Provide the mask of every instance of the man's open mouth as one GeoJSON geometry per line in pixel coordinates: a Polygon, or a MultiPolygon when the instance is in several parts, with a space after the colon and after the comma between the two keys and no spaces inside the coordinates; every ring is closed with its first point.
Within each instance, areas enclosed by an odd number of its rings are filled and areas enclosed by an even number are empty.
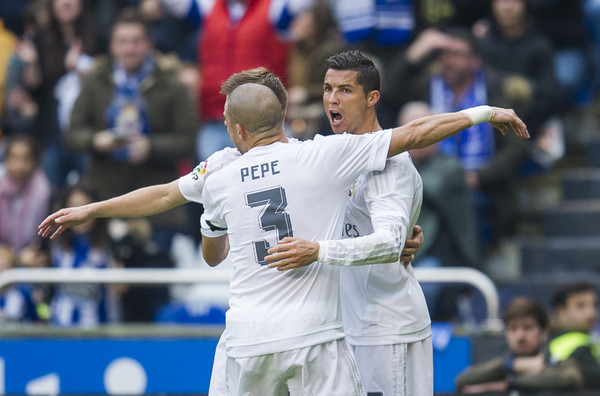
{"type": "Polygon", "coordinates": [[[332,121],[336,123],[340,122],[343,118],[343,116],[339,113],[334,111],[330,111],[330,117],[332,121]]]}

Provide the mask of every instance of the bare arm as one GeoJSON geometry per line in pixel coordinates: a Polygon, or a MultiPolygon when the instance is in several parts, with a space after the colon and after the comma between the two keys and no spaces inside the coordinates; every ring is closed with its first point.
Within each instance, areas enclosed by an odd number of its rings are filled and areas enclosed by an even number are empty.
{"type": "Polygon", "coordinates": [[[130,218],[135,217],[143,217],[161,213],[188,202],[180,192],[177,180],[169,183],[145,187],[114,198],[77,207],[64,208],[48,216],[38,227],[38,235],[54,239],[67,229],[81,224],[95,218],[122,217],[130,218]]]}
{"type": "Polygon", "coordinates": [[[203,234],[202,237],[202,250],[203,256],[205,260],[209,266],[214,267],[218,265],[227,257],[229,250],[229,243],[227,235],[223,235],[219,237],[214,238],[208,237],[203,234]]]}
{"type": "MultiPolygon", "coordinates": [[[[420,118],[402,126],[393,129],[390,147],[388,158],[407,150],[424,148],[451,136],[473,125],[486,120],[473,120],[463,111],[437,114],[420,118]]],[[[517,136],[528,138],[530,137],[526,127],[522,120],[518,117],[512,109],[507,109],[495,107],[490,107],[491,111],[491,115],[488,121],[493,127],[499,130],[505,136],[508,132],[508,123],[517,136]]]]}

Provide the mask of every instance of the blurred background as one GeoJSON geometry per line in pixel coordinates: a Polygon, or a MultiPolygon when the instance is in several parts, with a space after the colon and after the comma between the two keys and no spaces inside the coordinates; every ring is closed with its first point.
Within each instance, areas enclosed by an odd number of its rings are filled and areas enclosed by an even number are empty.
{"type": "MultiPolygon", "coordinates": [[[[454,394],[456,376],[471,364],[485,361],[506,350],[501,316],[511,299],[524,295],[541,303],[553,316],[553,292],[565,282],[585,280],[600,292],[600,0],[185,0],[1,0],[0,15],[0,394],[205,394],[208,390],[215,345],[224,327],[230,264],[209,269],[201,257],[199,221],[203,206],[192,202],[165,214],[141,219],[99,219],[74,229],[53,242],[37,237],[37,224],[56,209],[106,199],[148,185],[174,181],[216,151],[232,145],[223,123],[220,83],[233,73],[264,65],[283,81],[290,94],[285,133],[302,140],[331,133],[321,100],[326,58],[344,49],[360,49],[373,58],[383,76],[378,116],[384,128],[400,125],[424,115],[486,104],[513,108],[527,124],[533,139],[524,141],[474,127],[481,141],[466,133],[411,154],[425,184],[420,221],[426,241],[413,263],[426,295],[433,322],[435,394],[454,394]],[[146,27],[140,32],[116,31],[114,22],[139,17],[146,27]],[[129,66],[143,70],[134,81],[122,77],[129,66]]],[[[590,334],[598,344],[597,302],[590,334]]]]}

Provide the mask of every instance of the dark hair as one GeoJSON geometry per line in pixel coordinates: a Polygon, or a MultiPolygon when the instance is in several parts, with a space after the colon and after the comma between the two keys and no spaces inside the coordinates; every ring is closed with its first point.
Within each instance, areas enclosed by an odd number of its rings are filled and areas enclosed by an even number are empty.
{"type": "Polygon", "coordinates": [[[357,83],[362,86],[366,94],[372,91],[380,91],[380,74],[372,60],[372,59],[357,50],[351,50],[338,53],[328,58],[326,62],[327,64],[327,69],[338,70],[343,71],[348,70],[357,71],[357,83]]]}
{"type": "MultiPolygon", "coordinates": [[[[62,190],[59,199],[58,206],[62,208],[66,208],[68,199],[76,192],[81,192],[89,197],[91,202],[95,202],[99,200],[99,196],[94,188],[86,184],[81,183],[72,186],[68,186],[62,190]]],[[[109,242],[107,230],[107,219],[103,218],[95,218],[91,233],[91,245],[95,247],[105,246],[109,242]]],[[[72,231],[69,229],[58,237],[62,248],[70,248],[72,241],[72,231]]]]}
{"type": "Polygon", "coordinates": [[[480,55],[481,51],[479,42],[469,29],[459,26],[451,26],[440,29],[442,32],[453,38],[464,42],[468,44],[470,48],[473,55],[480,55]]]}
{"type": "Polygon", "coordinates": [[[591,283],[584,281],[573,281],[560,285],[554,292],[552,300],[552,304],[554,308],[566,306],[568,300],[572,295],[590,291],[596,292],[595,286],[591,283]]]}
{"type": "Polygon", "coordinates": [[[23,143],[29,146],[33,156],[36,164],[39,164],[41,155],[41,149],[40,145],[36,139],[32,135],[24,133],[15,133],[17,134],[12,134],[7,138],[5,151],[4,156],[5,158],[14,144],[19,143],[23,143]]]}
{"type": "Polygon", "coordinates": [[[111,35],[113,34],[115,29],[118,25],[125,24],[133,24],[140,25],[143,29],[145,34],[149,39],[149,28],[147,23],[142,16],[138,10],[134,7],[126,7],[120,12],[114,21],[111,30],[111,35]]]}
{"type": "Polygon", "coordinates": [[[526,317],[533,317],[538,325],[542,328],[546,328],[548,325],[548,316],[544,306],[530,298],[526,297],[516,297],[511,300],[504,312],[503,321],[506,327],[507,323],[514,319],[526,317]]]}
{"type": "Polygon", "coordinates": [[[320,41],[324,39],[331,30],[337,29],[337,22],[333,13],[331,7],[326,0],[317,0],[313,6],[310,10],[313,14],[315,22],[315,34],[316,38],[320,41]]]}

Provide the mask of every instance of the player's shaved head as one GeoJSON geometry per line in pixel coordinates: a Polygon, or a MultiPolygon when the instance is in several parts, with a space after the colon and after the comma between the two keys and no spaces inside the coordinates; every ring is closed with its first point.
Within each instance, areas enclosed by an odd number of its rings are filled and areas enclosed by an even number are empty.
{"type": "Polygon", "coordinates": [[[227,97],[226,109],[225,109],[229,124],[239,124],[251,133],[255,135],[260,134],[265,134],[269,135],[273,132],[277,134],[281,133],[278,127],[282,125],[281,109],[281,105],[274,92],[266,86],[254,83],[247,83],[235,88],[227,97]]]}
{"type": "Polygon", "coordinates": [[[274,74],[264,67],[257,67],[257,68],[245,70],[234,74],[227,79],[221,86],[221,93],[227,96],[236,88],[244,84],[253,83],[263,85],[271,89],[275,94],[280,103],[281,107],[282,115],[285,116],[288,102],[288,93],[280,79],[274,74]]]}

